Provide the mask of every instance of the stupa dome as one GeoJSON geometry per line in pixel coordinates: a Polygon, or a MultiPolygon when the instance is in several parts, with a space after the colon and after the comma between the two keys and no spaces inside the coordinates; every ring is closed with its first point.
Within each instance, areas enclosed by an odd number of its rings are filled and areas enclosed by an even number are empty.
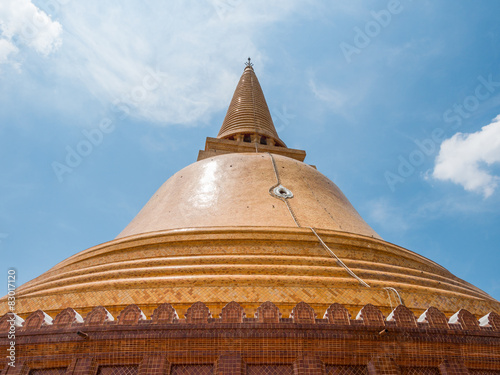
{"type": "Polygon", "coordinates": [[[294,195],[288,200],[288,204],[301,226],[354,233],[370,237],[380,238],[377,234],[360,216],[337,186],[314,168],[304,163],[285,156],[259,152],[223,154],[199,161],[179,171],[165,182],[128,226],[119,234],[118,238],[164,230],[211,227],[262,227],[266,228],[297,227],[289,210],[271,191],[280,184],[294,195]],[[278,183],[276,171],[280,179],[278,183]]]}
{"type": "MultiPolygon", "coordinates": [[[[305,302],[317,311],[324,311],[334,302],[343,304],[353,315],[368,303],[389,314],[397,304],[404,304],[418,314],[433,306],[450,316],[462,308],[481,316],[500,307],[500,303],[481,290],[453,275],[443,267],[416,253],[385,241],[363,220],[337,186],[314,167],[304,163],[305,151],[287,148],[276,132],[259,83],[252,66],[248,64],[238,85],[218,137],[208,139],[196,162],[179,171],[165,182],[128,226],[113,240],[91,248],[72,256],[17,290],[17,314],[23,318],[39,309],[54,315],[70,306],[84,316],[96,306],[103,306],[114,315],[128,305],[135,304],[149,316],[160,303],[169,302],[181,316],[194,303],[202,300],[214,315],[232,300],[238,303],[250,314],[264,302],[271,301],[286,315],[300,302],[305,302]]],[[[1,311],[7,310],[5,297],[0,303],[1,311]]]]}

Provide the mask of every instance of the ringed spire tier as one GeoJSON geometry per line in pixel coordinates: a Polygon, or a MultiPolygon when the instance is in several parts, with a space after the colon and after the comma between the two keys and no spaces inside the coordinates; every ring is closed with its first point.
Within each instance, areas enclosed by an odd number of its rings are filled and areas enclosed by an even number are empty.
{"type": "Polygon", "coordinates": [[[230,104],[228,110],[217,138],[250,142],[274,146],[286,147],[285,143],[280,139],[274,126],[272,118],[261,87],[249,58],[243,73],[237,86],[230,104]]]}

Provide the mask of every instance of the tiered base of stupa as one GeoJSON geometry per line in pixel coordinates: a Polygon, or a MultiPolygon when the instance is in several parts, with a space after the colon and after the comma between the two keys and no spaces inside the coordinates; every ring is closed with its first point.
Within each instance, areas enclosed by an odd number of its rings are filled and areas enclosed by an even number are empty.
{"type": "MultiPolygon", "coordinates": [[[[377,238],[328,230],[313,231],[309,228],[216,227],[165,231],[120,238],[78,253],[17,290],[15,309],[19,316],[14,320],[10,311],[0,319],[0,350],[6,353],[14,341],[16,368],[9,366],[9,358],[1,357],[2,375],[99,374],[366,374],[494,374],[500,372],[500,320],[497,301],[426,258],[377,238]],[[362,285],[326,251],[314,233],[368,285],[362,285]],[[14,330],[15,341],[8,339],[14,330]]],[[[3,313],[9,307],[3,298],[3,313]]]]}
{"type": "MultiPolygon", "coordinates": [[[[182,317],[193,303],[202,300],[216,317],[228,302],[237,301],[245,310],[248,316],[253,316],[257,308],[265,301],[272,301],[286,317],[298,302],[306,302],[321,315],[334,302],[343,304],[353,317],[367,304],[375,305],[387,317],[397,304],[403,304],[419,315],[432,305],[449,317],[462,308],[480,317],[491,311],[500,312],[500,304],[484,292],[453,275],[441,266],[409,250],[372,237],[328,230],[316,230],[319,236],[352,271],[370,286],[363,286],[327,252],[309,228],[215,227],[164,231],[117,239],[85,250],[63,261],[42,275],[18,288],[16,292],[16,313],[23,319],[39,309],[54,317],[67,307],[71,307],[84,317],[96,306],[103,306],[116,317],[127,305],[136,304],[149,317],[160,303],[169,302],[182,317]]],[[[0,315],[8,311],[7,297],[0,299],[0,315]]]]}

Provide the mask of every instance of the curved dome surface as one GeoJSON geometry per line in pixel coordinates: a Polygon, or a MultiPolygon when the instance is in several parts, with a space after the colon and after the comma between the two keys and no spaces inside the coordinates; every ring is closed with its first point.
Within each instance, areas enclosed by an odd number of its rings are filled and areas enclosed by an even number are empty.
{"type": "Polygon", "coordinates": [[[178,172],[165,182],[133,220],[116,238],[122,238],[127,236],[170,229],[227,226],[286,227],[297,227],[288,208],[282,201],[271,194],[269,190],[278,184],[277,175],[282,186],[292,192],[293,197],[287,200],[290,208],[301,227],[309,227],[354,233],[377,238],[381,237],[363,220],[337,186],[313,167],[288,157],[263,153],[233,153],[207,159],[194,163],[178,172]]]}
{"type": "Polygon", "coordinates": [[[422,312],[432,305],[450,316],[462,307],[478,315],[499,310],[500,304],[481,290],[455,276],[439,265],[420,255],[382,240],[363,220],[335,184],[311,166],[287,157],[262,153],[233,153],[210,158],[194,163],[175,174],[159,189],[136,217],[116,239],[75,254],[17,290],[17,310],[22,317],[39,309],[53,315],[69,306],[84,315],[95,306],[102,305],[115,315],[128,304],[137,304],[147,315],[162,302],[170,302],[181,316],[194,302],[203,301],[216,316],[228,302],[236,301],[250,313],[266,300],[275,303],[286,316],[298,302],[306,302],[319,312],[324,311],[332,302],[342,303],[354,316],[366,303],[374,304],[387,315],[400,302],[415,311],[422,312]],[[359,283],[324,247],[309,227],[313,227],[324,242],[367,286],[359,283]],[[285,202],[269,193],[279,182],[294,195],[285,202]]]}

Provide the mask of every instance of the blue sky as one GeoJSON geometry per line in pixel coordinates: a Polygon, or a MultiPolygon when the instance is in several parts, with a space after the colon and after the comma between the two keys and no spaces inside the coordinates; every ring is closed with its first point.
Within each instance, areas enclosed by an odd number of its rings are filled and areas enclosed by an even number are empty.
{"type": "MultiPolygon", "coordinates": [[[[499,1],[318,1],[278,0],[273,2],[232,0],[155,2],[149,1],[5,0],[0,5],[0,251],[5,282],[9,266],[17,269],[19,285],[33,278],[75,253],[114,238],[130,221],[162,183],[182,167],[194,162],[207,136],[216,136],[247,57],[251,56],[281,138],[291,147],[307,150],[306,162],[313,164],[340,187],[363,217],[384,239],[417,252],[445,266],[451,272],[500,299],[500,167],[500,9],[499,1]]],[[[0,294],[6,294],[6,282],[0,284],[0,294]]]]}

